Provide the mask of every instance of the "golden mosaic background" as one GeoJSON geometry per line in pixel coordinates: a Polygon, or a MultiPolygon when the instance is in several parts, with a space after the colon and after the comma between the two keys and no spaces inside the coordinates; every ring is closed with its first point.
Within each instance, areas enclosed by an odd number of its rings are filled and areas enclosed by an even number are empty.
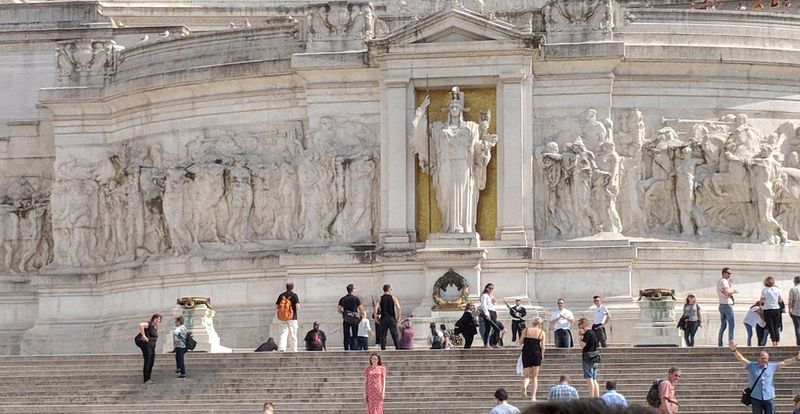
{"type": "MultiPolygon", "coordinates": [[[[416,185],[415,206],[417,241],[422,242],[426,241],[429,234],[439,232],[441,228],[441,215],[436,198],[436,194],[431,182],[431,177],[420,169],[417,157],[415,155],[416,177],[416,185]]],[[[495,146],[492,150],[492,158],[487,168],[487,179],[486,188],[480,192],[477,216],[477,230],[482,240],[494,240],[497,223],[497,159],[495,146]]],[[[496,91],[494,87],[488,88],[461,88],[465,95],[465,106],[471,110],[464,113],[464,120],[478,122],[481,110],[489,109],[493,115],[489,129],[490,133],[496,133],[496,91]]],[[[450,100],[449,94],[450,88],[429,91],[417,89],[416,94],[416,107],[421,104],[426,94],[430,95],[431,101],[428,112],[429,122],[440,121],[447,121],[447,114],[446,109],[450,100]]]]}

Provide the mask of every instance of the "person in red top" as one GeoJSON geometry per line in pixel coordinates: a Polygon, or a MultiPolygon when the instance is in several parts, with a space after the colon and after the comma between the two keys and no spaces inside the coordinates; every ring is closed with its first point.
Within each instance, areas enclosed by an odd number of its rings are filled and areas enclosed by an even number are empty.
{"type": "Polygon", "coordinates": [[[658,385],[660,403],[658,412],[661,414],[673,414],[678,413],[679,404],[678,403],[675,394],[675,389],[674,387],[681,378],[681,372],[678,368],[670,367],[667,378],[658,385]]]}
{"type": "Polygon", "coordinates": [[[367,414],[383,414],[383,402],[385,397],[386,385],[386,369],[382,364],[380,356],[376,353],[370,355],[370,365],[365,370],[365,383],[364,400],[367,406],[367,414]]]}

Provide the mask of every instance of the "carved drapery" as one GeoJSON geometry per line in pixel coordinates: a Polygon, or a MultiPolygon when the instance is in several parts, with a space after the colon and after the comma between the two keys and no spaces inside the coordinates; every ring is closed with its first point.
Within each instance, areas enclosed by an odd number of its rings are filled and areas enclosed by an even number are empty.
{"type": "Polygon", "coordinates": [[[19,177],[6,180],[0,184],[0,256],[0,271],[17,272],[25,272],[34,271],[49,263],[53,260],[53,245],[50,202],[50,194],[52,187],[52,182],[49,178],[37,177],[19,177]]]}
{"type": "Polygon", "coordinates": [[[619,112],[616,125],[610,120],[599,122],[593,109],[587,110],[583,118],[575,120],[535,152],[547,201],[539,213],[538,228],[545,237],[580,237],[603,232],[620,232],[625,235],[699,239],[724,235],[726,239],[776,244],[800,237],[800,202],[800,164],[800,130],[795,122],[787,122],[766,134],[751,125],[746,115],[728,115],[716,120],[690,120],[663,118],[662,124],[647,129],[642,112],[635,108],[619,112]]]}
{"type": "Polygon", "coordinates": [[[165,154],[159,145],[123,144],[98,163],[69,158],[58,163],[54,196],[55,204],[56,262],[63,265],[80,266],[123,262],[161,253],[186,254],[199,249],[255,248],[256,244],[295,240],[328,241],[348,243],[368,243],[375,240],[377,213],[376,201],[378,173],[377,137],[370,125],[325,116],[307,135],[300,124],[231,130],[205,130],[186,143],[184,154],[165,154]]]}

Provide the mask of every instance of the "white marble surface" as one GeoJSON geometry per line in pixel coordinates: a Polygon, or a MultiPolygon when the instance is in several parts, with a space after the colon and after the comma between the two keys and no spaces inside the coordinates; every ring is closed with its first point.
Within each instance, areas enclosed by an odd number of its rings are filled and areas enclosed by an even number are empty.
{"type": "Polygon", "coordinates": [[[773,275],[785,292],[800,269],[800,129],[800,60],[797,16],[748,12],[639,9],[604,1],[494,1],[406,1],[305,6],[308,2],[268,3],[259,12],[234,2],[191,2],[189,9],[142,2],[133,7],[113,1],[89,11],[86,5],[0,4],[0,160],[0,324],[9,334],[0,341],[1,353],[130,352],[135,323],[155,312],[168,314],[176,297],[196,294],[215,297],[215,326],[226,347],[253,348],[275,333],[274,299],[290,279],[302,299],[301,334],[318,318],[334,346],[339,343],[340,324],[334,306],[347,283],[354,283],[367,304],[389,282],[407,312],[429,319],[433,282],[451,268],[467,279],[475,296],[488,281],[495,284],[498,297],[520,297],[547,310],[561,296],[577,314],[591,315],[591,295],[601,294],[615,317],[608,328],[611,342],[632,343],[638,314],[633,297],[641,288],[670,287],[682,298],[694,292],[708,317],[697,344],[716,343],[714,288],[721,266],[735,267],[742,303],[735,308],[738,321],[758,295],[763,277],[773,275]],[[457,86],[497,88],[497,223],[494,240],[431,239],[428,245],[415,242],[415,150],[410,141],[418,93],[457,86]],[[228,6],[224,16],[212,4],[228,6]]]}

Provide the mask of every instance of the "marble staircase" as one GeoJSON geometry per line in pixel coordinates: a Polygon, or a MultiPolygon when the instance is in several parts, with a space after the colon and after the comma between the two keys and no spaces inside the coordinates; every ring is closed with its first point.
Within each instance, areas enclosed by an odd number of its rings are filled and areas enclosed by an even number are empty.
{"type": "MultiPolygon", "coordinates": [[[[365,352],[328,352],[203,354],[187,354],[188,379],[175,378],[172,354],[157,355],[152,383],[141,384],[141,355],[0,356],[0,413],[157,413],[207,412],[212,413],[258,413],[264,401],[273,401],[279,413],[362,413],[363,371],[369,354],[365,352]]],[[[521,380],[514,372],[518,351],[514,348],[486,349],[480,347],[469,350],[384,351],[380,353],[389,372],[385,413],[487,413],[494,404],[492,394],[496,388],[503,387],[510,392],[510,402],[522,408],[529,406],[521,394],[521,380]]],[[[664,377],[669,366],[679,366],[684,373],[677,389],[682,413],[749,413],[737,400],[746,382],[746,374],[726,348],[611,348],[604,350],[599,379],[602,385],[609,379],[618,381],[618,390],[634,403],[644,404],[645,395],[654,379],[664,377]]],[[[562,372],[570,374],[577,389],[583,396],[586,387],[580,373],[580,350],[548,349],[541,371],[538,397],[541,401],[562,372]]],[[[800,390],[800,367],[799,363],[777,374],[778,412],[790,412],[791,397],[800,390]]],[[[782,347],[774,350],[772,360],[784,359],[797,352],[796,348],[782,347]]],[[[751,348],[744,351],[746,357],[756,359],[758,349],[751,348]]]]}

